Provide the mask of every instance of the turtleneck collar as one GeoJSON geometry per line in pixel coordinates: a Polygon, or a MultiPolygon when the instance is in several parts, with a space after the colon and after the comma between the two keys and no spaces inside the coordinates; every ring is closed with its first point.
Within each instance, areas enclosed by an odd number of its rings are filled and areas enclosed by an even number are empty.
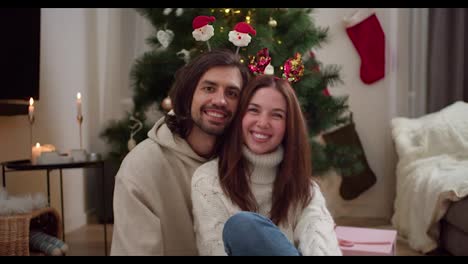
{"type": "Polygon", "coordinates": [[[245,144],[242,148],[243,155],[249,163],[253,168],[251,179],[252,183],[259,184],[269,184],[273,183],[276,177],[278,165],[280,164],[283,159],[284,155],[284,150],[282,144],[273,152],[266,154],[261,154],[261,155],[253,153],[245,144]]]}

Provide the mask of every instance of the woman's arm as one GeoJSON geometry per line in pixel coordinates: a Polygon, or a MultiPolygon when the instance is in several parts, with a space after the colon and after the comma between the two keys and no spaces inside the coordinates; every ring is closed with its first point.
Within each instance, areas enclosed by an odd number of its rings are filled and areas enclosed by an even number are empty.
{"type": "Polygon", "coordinates": [[[314,183],[313,185],[314,193],[313,197],[308,206],[304,209],[300,215],[294,230],[294,240],[298,242],[298,247],[303,255],[342,255],[334,229],[335,225],[334,221],[326,206],[326,202],[318,186],[314,183]]]}
{"type": "Polygon", "coordinates": [[[227,255],[224,249],[224,244],[222,238],[222,234],[224,225],[229,217],[228,211],[222,200],[224,195],[218,183],[212,179],[217,177],[207,177],[202,171],[197,170],[193,176],[192,185],[192,195],[194,222],[194,229],[196,237],[197,247],[200,255],[227,255]]]}

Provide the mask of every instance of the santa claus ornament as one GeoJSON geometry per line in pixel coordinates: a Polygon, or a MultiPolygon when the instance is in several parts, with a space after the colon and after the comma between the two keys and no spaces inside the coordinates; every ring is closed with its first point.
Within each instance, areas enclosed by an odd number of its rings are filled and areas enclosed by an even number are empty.
{"type": "Polygon", "coordinates": [[[235,25],[234,30],[230,31],[228,37],[229,35],[229,41],[233,43],[237,48],[236,53],[240,52],[238,48],[248,46],[251,40],[251,36],[248,34],[256,35],[256,30],[249,24],[245,22],[240,22],[235,25]]]}
{"type": "Polygon", "coordinates": [[[209,52],[211,49],[210,45],[208,41],[213,35],[214,37],[214,30],[213,26],[208,23],[210,23],[214,22],[216,20],[214,16],[198,16],[193,19],[192,25],[194,30],[192,34],[196,41],[205,41],[207,44],[209,52]]]}

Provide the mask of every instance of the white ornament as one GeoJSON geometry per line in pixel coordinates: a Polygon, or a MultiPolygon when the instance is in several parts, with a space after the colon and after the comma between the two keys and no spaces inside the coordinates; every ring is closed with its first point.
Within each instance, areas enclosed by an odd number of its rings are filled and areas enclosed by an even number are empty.
{"type": "Polygon", "coordinates": [[[177,56],[183,59],[185,63],[189,63],[188,62],[190,59],[190,52],[188,50],[184,49],[183,49],[176,53],[177,56]]]}
{"type": "Polygon", "coordinates": [[[175,12],[176,14],[176,16],[181,16],[183,13],[183,9],[181,8],[177,8],[175,12]]]}
{"type": "Polygon", "coordinates": [[[174,37],[174,32],[168,29],[166,30],[159,30],[157,33],[157,38],[158,40],[164,48],[167,48],[172,41],[174,37]]]}
{"type": "Polygon", "coordinates": [[[163,10],[163,14],[167,16],[168,15],[172,12],[172,8],[166,8],[163,10]]]}
{"type": "Polygon", "coordinates": [[[269,75],[273,75],[274,73],[274,67],[270,64],[272,63],[268,64],[266,68],[265,69],[264,74],[269,75]]]}
{"type": "Polygon", "coordinates": [[[277,25],[277,21],[270,17],[270,19],[268,23],[270,27],[276,27],[277,25]]]}
{"type": "Polygon", "coordinates": [[[136,142],[133,137],[136,136],[134,135],[143,128],[143,123],[137,119],[132,116],[129,117],[130,121],[134,121],[135,123],[132,125],[130,125],[131,132],[130,133],[130,138],[128,142],[127,141],[127,146],[130,152],[130,150],[131,150],[137,145],[136,142]]]}
{"type": "Polygon", "coordinates": [[[132,138],[131,137],[127,144],[128,150],[131,151],[136,145],[136,141],[132,138]]]}

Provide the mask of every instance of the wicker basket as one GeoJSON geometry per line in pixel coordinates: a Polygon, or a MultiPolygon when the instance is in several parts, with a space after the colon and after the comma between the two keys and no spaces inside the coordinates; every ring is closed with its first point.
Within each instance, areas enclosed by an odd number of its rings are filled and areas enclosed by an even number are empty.
{"type": "Polygon", "coordinates": [[[26,214],[22,214],[7,216],[0,216],[0,256],[29,256],[31,252],[29,248],[29,235],[31,229],[39,229],[48,234],[56,237],[61,238],[63,230],[62,229],[61,220],[56,210],[50,207],[39,209],[26,214]]]}

